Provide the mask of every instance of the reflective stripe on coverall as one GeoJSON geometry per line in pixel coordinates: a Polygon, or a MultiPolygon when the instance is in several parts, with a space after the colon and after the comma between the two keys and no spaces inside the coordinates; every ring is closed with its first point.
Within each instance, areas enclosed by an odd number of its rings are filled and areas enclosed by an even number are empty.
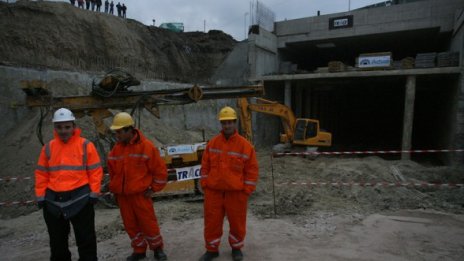
{"type": "Polygon", "coordinates": [[[94,219],[94,209],[92,204],[88,203],[89,195],[96,198],[100,192],[101,181],[103,174],[99,156],[95,147],[90,141],[80,137],[81,130],[76,128],[70,139],[65,144],[54,131],[55,138],[42,148],[35,174],[35,193],[38,200],[45,200],[45,205],[43,213],[50,239],[50,249],[51,253],[50,260],[71,260],[71,254],[68,248],[68,240],[70,229],[70,223],[72,223],[80,260],[97,260],[97,248],[94,219]]]}
{"type": "Polygon", "coordinates": [[[255,189],[258,178],[258,164],[256,158],[256,154],[252,145],[244,138],[236,132],[227,139],[221,133],[208,142],[202,161],[201,184],[205,192],[204,211],[205,232],[204,236],[205,240],[205,246],[208,251],[217,252],[221,239],[224,216],[227,216],[230,225],[229,238],[229,244],[234,249],[238,249],[243,248],[246,231],[246,218],[248,197],[255,189]]]}
{"type": "Polygon", "coordinates": [[[81,130],[76,128],[74,133],[67,143],[63,143],[58,137],[56,132],[54,133],[55,137],[52,141],[43,146],[39,158],[37,167],[35,171],[35,193],[38,200],[43,200],[47,187],[53,191],[60,192],[71,191],[84,185],[89,184],[91,192],[96,196],[100,193],[100,189],[103,173],[99,157],[95,146],[84,138],[80,137],[81,130]]]}
{"type": "Polygon", "coordinates": [[[167,168],[159,153],[158,149],[147,139],[143,135],[139,130],[135,129],[135,133],[134,137],[129,144],[117,143],[108,156],[108,168],[110,176],[110,191],[114,193],[120,209],[121,216],[123,220],[125,228],[131,240],[131,244],[135,253],[145,253],[147,246],[153,250],[163,246],[162,238],[154,210],[152,199],[143,195],[148,188],[156,192],[161,190],[167,185],[167,168]]]}

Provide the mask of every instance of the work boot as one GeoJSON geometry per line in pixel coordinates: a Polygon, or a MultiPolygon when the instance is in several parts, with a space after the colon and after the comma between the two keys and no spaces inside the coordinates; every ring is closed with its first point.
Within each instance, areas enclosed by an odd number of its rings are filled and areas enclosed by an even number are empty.
{"type": "Polygon", "coordinates": [[[199,260],[200,261],[210,261],[219,256],[219,253],[217,252],[211,252],[207,251],[204,255],[203,254],[199,260]]]}
{"type": "Polygon", "coordinates": [[[242,261],[243,259],[243,254],[241,250],[239,249],[232,249],[232,259],[235,261],[242,261]]]}
{"type": "Polygon", "coordinates": [[[159,249],[154,250],[154,256],[155,260],[158,260],[163,261],[167,260],[167,256],[164,252],[162,248],[157,248],[159,249]]]}
{"type": "Polygon", "coordinates": [[[133,253],[125,259],[127,260],[125,261],[137,261],[145,258],[146,256],[146,254],[144,253],[133,253]]]}

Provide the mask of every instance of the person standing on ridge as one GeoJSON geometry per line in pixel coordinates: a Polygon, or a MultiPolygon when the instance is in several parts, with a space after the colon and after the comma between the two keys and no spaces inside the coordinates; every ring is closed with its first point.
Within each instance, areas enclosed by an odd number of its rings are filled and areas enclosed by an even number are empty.
{"type": "Polygon", "coordinates": [[[113,1],[111,1],[110,6],[110,8],[109,13],[114,15],[114,5],[113,1]]]}
{"type": "Polygon", "coordinates": [[[108,0],[105,0],[104,4],[105,8],[105,13],[108,13],[109,11],[109,4],[108,0]]]}

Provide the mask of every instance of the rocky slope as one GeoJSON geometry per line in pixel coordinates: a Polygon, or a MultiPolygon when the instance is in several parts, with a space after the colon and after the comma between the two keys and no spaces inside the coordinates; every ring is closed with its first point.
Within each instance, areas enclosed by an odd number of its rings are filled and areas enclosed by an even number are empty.
{"type": "Polygon", "coordinates": [[[123,67],[141,79],[152,78],[185,82],[207,82],[215,70],[232,50],[236,42],[232,37],[220,31],[177,33],[152,26],[147,26],[131,19],[123,19],[116,16],[79,9],[65,2],[41,2],[19,1],[12,4],[0,2],[0,51],[0,64],[40,68],[48,68],[66,70],[102,71],[115,67],[123,67]]]}

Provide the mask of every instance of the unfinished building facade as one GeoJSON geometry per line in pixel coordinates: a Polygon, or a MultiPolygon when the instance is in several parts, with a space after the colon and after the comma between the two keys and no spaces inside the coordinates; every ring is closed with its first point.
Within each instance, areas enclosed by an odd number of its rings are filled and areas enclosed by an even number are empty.
{"type": "MultiPolygon", "coordinates": [[[[268,98],[284,103],[292,108],[297,117],[320,119],[321,127],[333,133],[333,150],[444,149],[459,149],[464,147],[464,70],[463,62],[464,46],[464,0],[425,0],[421,1],[390,1],[387,6],[363,8],[347,12],[276,22],[272,33],[256,26],[250,30],[248,41],[248,59],[251,81],[264,81],[268,98]],[[386,64],[381,66],[361,64],[362,57],[384,57],[386,64]]],[[[256,142],[262,144],[278,142],[278,119],[270,119],[256,123],[256,142]]],[[[463,164],[462,155],[458,153],[432,154],[432,160],[446,164],[463,164]]],[[[403,158],[416,157],[404,153],[403,158]]]]}

